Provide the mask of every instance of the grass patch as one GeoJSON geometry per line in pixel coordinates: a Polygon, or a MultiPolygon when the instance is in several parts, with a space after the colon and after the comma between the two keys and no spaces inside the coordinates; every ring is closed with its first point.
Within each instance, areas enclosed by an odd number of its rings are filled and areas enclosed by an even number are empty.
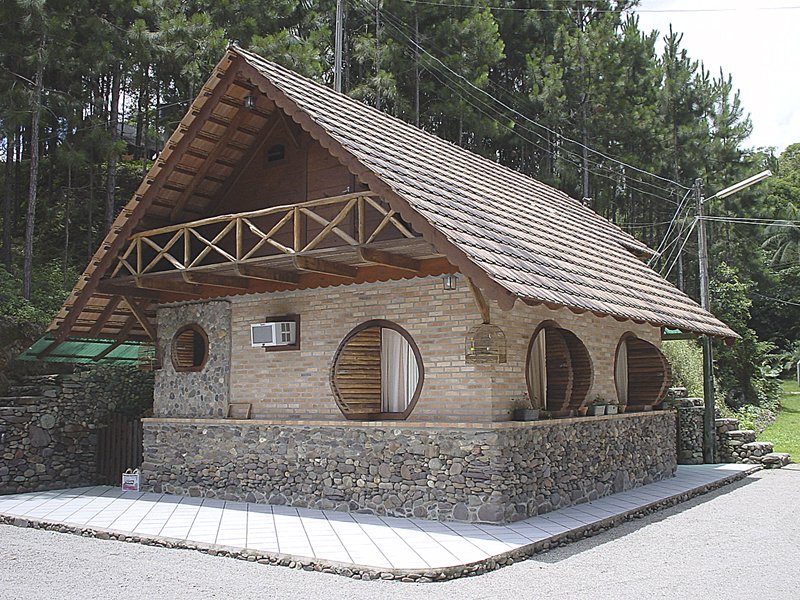
{"type": "Polygon", "coordinates": [[[758,436],[759,440],[774,442],[774,452],[787,452],[791,454],[794,461],[800,461],[800,388],[796,381],[782,381],[782,387],[781,408],[774,423],[767,428],[758,436]]]}

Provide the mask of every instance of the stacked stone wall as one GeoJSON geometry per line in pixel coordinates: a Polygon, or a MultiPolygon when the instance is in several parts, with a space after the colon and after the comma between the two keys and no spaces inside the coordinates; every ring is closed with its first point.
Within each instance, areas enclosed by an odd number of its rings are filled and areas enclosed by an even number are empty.
{"type": "Polygon", "coordinates": [[[28,378],[23,384],[12,388],[14,395],[0,399],[0,494],[65,488],[97,483],[96,456],[98,427],[104,424],[109,412],[138,413],[152,401],[152,375],[129,369],[119,369],[111,367],[97,367],[75,373],[28,378]]]}
{"type": "Polygon", "coordinates": [[[424,425],[308,424],[203,420],[145,419],[143,478],[146,489],[159,492],[405,517],[492,523],[514,521],[673,476],[676,465],[675,442],[675,413],[665,412],[507,424],[485,427],[442,428],[424,425]]]}

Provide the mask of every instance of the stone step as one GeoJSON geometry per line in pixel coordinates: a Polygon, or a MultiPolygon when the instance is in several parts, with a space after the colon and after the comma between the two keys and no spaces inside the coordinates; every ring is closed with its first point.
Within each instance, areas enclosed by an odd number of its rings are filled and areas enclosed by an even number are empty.
{"type": "Polygon", "coordinates": [[[756,438],[756,433],[752,430],[732,430],[724,433],[723,436],[728,439],[724,443],[732,446],[755,442],[756,438]]]}
{"type": "Polygon", "coordinates": [[[742,450],[750,453],[752,457],[762,457],[773,452],[773,443],[765,441],[758,441],[746,443],[741,446],[742,450]]]}
{"type": "Polygon", "coordinates": [[[764,468],[780,468],[787,465],[791,462],[791,456],[787,453],[777,453],[773,452],[761,457],[760,462],[764,468]]]}

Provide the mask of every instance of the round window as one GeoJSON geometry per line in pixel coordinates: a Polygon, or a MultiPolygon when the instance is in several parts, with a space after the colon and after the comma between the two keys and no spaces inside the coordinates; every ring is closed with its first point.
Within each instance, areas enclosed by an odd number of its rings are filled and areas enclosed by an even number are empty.
{"type": "Polygon", "coordinates": [[[359,420],[404,419],[410,414],[421,392],[424,373],[420,352],[410,335],[401,327],[388,321],[377,320],[367,322],[357,327],[345,337],[335,355],[331,380],[333,390],[339,407],[347,419],[359,420]]]}
{"type": "Polygon", "coordinates": [[[177,371],[200,371],[204,367],[208,357],[208,337],[204,330],[198,325],[193,324],[180,328],[173,339],[171,356],[173,365],[177,371]]]}

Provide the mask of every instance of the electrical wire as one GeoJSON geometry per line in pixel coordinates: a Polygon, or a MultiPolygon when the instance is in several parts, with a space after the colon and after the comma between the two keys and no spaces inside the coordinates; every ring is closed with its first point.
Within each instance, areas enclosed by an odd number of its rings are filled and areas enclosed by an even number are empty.
{"type": "Polygon", "coordinates": [[[678,260],[681,255],[686,244],[698,221],[696,217],[692,223],[680,248],[673,262],[665,274],[662,275],[665,279],[669,277],[678,260]]]}
{"type": "Polygon", "coordinates": [[[559,138],[574,144],[607,160],[629,169],[677,186],[686,190],[691,189],[680,183],[640,168],[612,157],[568,137],[528,117],[471,82],[462,75],[450,68],[441,60],[429,52],[415,40],[404,32],[396,22],[403,22],[396,16],[375,4],[375,0],[362,0],[363,3],[368,5],[371,10],[379,10],[384,16],[395,21],[391,23],[399,33],[408,40],[411,44],[477,92],[486,96],[491,100],[521,118],[559,138]]]}

